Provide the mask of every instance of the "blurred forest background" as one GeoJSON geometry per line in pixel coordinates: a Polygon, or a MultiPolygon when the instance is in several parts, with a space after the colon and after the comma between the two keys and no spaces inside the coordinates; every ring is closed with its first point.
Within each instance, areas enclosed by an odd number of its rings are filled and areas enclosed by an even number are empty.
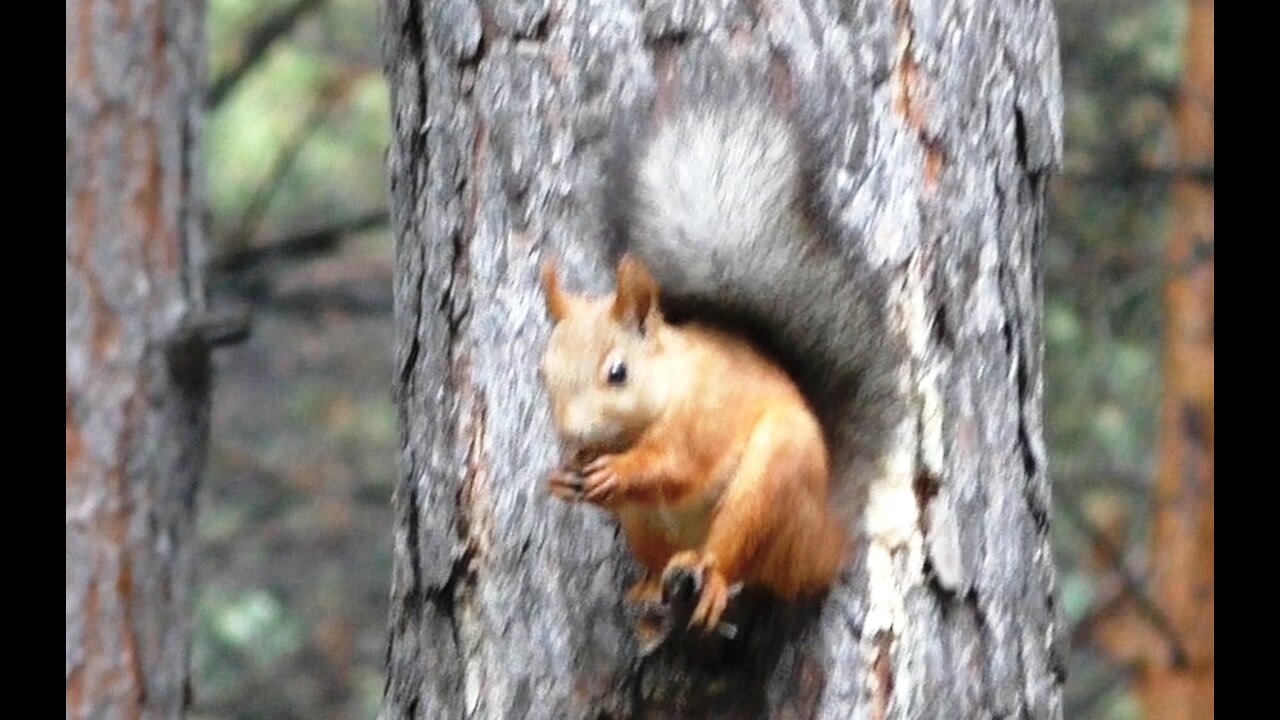
{"type": "MultiPolygon", "coordinates": [[[[217,354],[210,465],[199,505],[200,550],[193,677],[195,718],[347,718],[375,716],[382,690],[392,523],[390,503],[397,443],[391,387],[391,237],[387,226],[385,152],[389,137],[388,97],[381,73],[377,4],[363,0],[210,0],[210,87],[207,138],[211,270],[215,305],[252,307],[255,325],[249,341],[217,354]]],[[[1055,490],[1055,531],[1061,598],[1072,644],[1067,697],[1068,717],[1137,718],[1142,714],[1127,681],[1129,662],[1099,637],[1109,613],[1136,595],[1145,603],[1149,523],[1161,392],[1162,287],[1175,172],[1174,103],[1183,68],[1186,2],[1178,0],[1063,0],[1059,1],[1067,132],[1065,168],[1054,182],[1045,294],[1047,432],[1055,490]]]]}

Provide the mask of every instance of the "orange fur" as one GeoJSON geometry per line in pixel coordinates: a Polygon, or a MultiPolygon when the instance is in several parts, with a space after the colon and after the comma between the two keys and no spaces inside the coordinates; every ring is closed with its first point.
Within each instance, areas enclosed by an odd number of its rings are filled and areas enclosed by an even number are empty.
{"type": "Polygon", "coordinates": [[[761,584],[786,600],[819,593],[831,584],[844,559],[846,540],[828,500],[828,454],[820,425],[800,391],[784,371],[739,337],[698,324],[666,324],[658,308],[658,286],[640,262],[626,257],[619,266],[616,294],[595,299],[566,296],[560,289],[553,267],[543,269],[549,308],[557,323],[543,360],[543,373],[558,430],[571,456],[582,460],[573,471],[559,470],[552,476],[551,491],[565,499],[585,499],[616,513],[634,555],[647,572],[631,595],[651,598],[659,586],[654,579],[679,566],[702,574],[703,589],[690,624],[715,629],[735,583],[761,584]],[[610,383],[609,374],[620,362],[629,371],[626,383],[610,383]]]}

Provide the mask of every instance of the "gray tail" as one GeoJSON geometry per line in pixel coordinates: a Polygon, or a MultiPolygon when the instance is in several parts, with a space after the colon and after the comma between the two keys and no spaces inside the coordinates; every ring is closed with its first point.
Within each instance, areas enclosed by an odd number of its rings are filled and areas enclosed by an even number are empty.
{"type": "Polygon", "coordinates": [[[615,255],[630,251],[644,261],[662,286],[664,311],[674,320],[694,319],[721,324],[746,333],[792,372],[838,446],[863,445],[885,421],[880,410],[889,405],[881,303],[874,274],[859,271],[842,252],[820,192],[821,145],[773,101],[748,94],[736,99],[701,99],[675,109],[631,132],[624,141],[608,182],[615,255]]]}

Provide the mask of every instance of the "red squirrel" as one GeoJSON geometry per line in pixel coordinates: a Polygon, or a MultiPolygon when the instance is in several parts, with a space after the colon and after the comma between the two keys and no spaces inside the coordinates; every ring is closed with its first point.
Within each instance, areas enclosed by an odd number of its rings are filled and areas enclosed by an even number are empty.
{"type": "Polygon", "coordinates": [[[554,326],[540,366],[555,426],[570,460],[550,476],[549,489],[559,499],[597,504],[615,514],[644,575],[627,594],[631,603],[656,603],[675,576],[696,577],[700,589],[689,627],[715,630],[738,583],[760,585],[786,600],[816,595],[831,586],[849,553],[847,519],[832,506],[830,438],[850,435],[839,426],[867,393],[860,379],[875,340],[867,331],[873,307],[821,226],[812,198],[814,183],[798,126],[771,101],[749,94],[734,100],[699,100],[659,117],[632,139],[609,181],[619,259],[615,293],[592,297],[566,292],[551,261],[542,267],[546,306],[554,326]],[[765,352],[753,341],[759,337],[776,352],[765,352]],[[670,321],[667,308],[691,321],[670,321]]]}

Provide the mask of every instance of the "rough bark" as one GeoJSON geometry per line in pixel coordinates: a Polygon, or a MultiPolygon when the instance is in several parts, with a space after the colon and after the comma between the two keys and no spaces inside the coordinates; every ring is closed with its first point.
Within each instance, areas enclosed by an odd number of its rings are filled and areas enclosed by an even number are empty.
{"type": "Polygon", "coordinates": [[[392,210],[397,243],[396,318],[401,474],[394,501],[397,520],[385,717],[1059,717],[1062,662],[1048,531],[1050,505],[1041,428],[1040,256],[1045,233],[1045,181],[1061,155],[1061,108],[1055,22],[1049,2],[930,3],[908,0],[868,0],[859,3],[615,2],[388,0],[386,60],[393,95],[392,210]],[[547,330],[535,270],[543,254],[554,251],[570,275],[607,287],[596,195],[609,128],[623,108],[644,107],[725,60],[767,67],[779,87],[823,87],[823,125],[840,129],[826,193],[839,214],[845,253],[887,279],[888,340],[905,348],[896,375],[907,415],[858,482],[867,484],[856,563],[819,607],[776,610],[757,619],[768,630],[713,654],[679,647],[639,660],[618,603],[633,568],[608,516],[550,500],[543,487],[556,447],[535,367],[547,330]]]}
{"type": "Polygon", "coordinates": [[[1212,179],[1214,156],[1214,0],[1190,0],[1184,79],[1175,113],[1179,167],[1209,171],[1184,173],[1174,185],[1174,219],[1165,257],[1169,274],[1165,286],[1165,385],[1151,537],[1151,584],[1155,602],[1165,615],[1175,641],[1165,637],[1145,646],[1139,667],[1138,684],[1146,715],[1153,718],[1213,718],[1214,698],[1214,189],[1212,179]]]}
{"type": "Polygon", "coordinates": [[[207,355],[199,321],[204,293],[199,267],[201,194],[198,172],[203,54],[203,4],[154,0],[69,0],[67,7],[66,174],[66,712],[68,718],[181,717],[186,706],[189,638],[187,612],[192,560],[193,495],[203,459],[207,419],[207,355]]]}

